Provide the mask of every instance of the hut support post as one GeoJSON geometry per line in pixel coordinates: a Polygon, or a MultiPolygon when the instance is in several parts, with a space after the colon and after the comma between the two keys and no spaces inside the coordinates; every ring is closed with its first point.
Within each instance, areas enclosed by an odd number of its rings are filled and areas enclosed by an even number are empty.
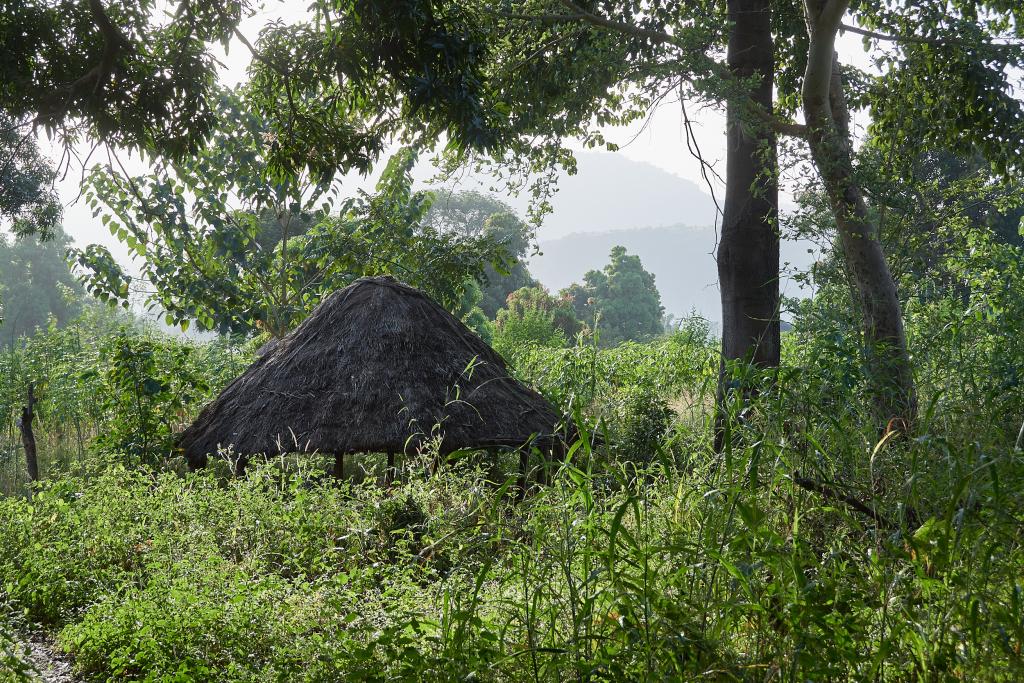
{"type": "Polygon", "coordinates": [[[526,448],[520,448],[519,470],[518,497],[521,500],[525,498],[527,492],[529,459],[530,451],[526,448]]]}
{"type": "Polygon", "coordinates": [[[333,477],[338,480],[344,479],[344,452],[336,452],[333,470],[333,477]]]}
{"type": "Polygon", "coordinates": [[[391,483],[396,476],[395,467],[395,456],[393,452],[387,452],[387,463],[384,478],[385,483],[391,483]]]}

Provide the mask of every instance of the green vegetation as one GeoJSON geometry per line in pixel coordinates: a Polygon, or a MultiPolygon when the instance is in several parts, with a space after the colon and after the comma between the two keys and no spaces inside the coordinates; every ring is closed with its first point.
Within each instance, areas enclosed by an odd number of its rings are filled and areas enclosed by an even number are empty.
{"type": "Polygon", "coordinates": [[[83,314],[64,327],[51,326],[19,340],[0,355],[0,411],[4,426],[0,438],[0,492],[9,496],[24,492],[26,484],[25,462],[16,423],[31,383],[37,400],[35,433],[39,448],[41,476],[46,480],[108,456],[126,466],[166,464],[170,434],[180,429],[198,405],[236,375],[251,361],[251,351],[245,351],[227,339],[203,344],[182,341],[139,326],[137,322],[94,303],[86,306],[83,314]]]}
{"type": "Polygon", "coordinates": [[[662,334],[664,309],[652,275],[644,269],[638,256],[627,254],[625,247],[617,246],[611,250],[608,263],[601,271],[591,270],[585,274],[583,285],[573,284],[562,293],[570,301],[579,318],[592,328],[599,330],[601,343],[612,346],[628,340],[639,341],[662,334]]]}
{"type": "Polygon", "coordinates": [[[69,322],[81,308],[84,293],[81,286],[69,270],[64,254],[70,242],[59,226],[50,228],[50,237],[44,242],[33,236],[25,236],[8,239],[0,232],[0,319],[2,323],[0,344],[9,346],[18,338],[32,333],[36,328],[44,328],[53,320],[60,324],[69,322]]]}
{"type": "Polygon", "coordinates": [[[540,286],[522,288],[508,295],[505,305],[497,314],[494,326],[495,330],[492,344],[497,351],[508,358],[513,358],[525,348],[535,345],[556,348],[563,347],[569,342],[583,329],[569,301],[557,299],[540,286]]]}
{"type": "Polygon", "coordinates": [[[314,0],[300,19],[268,21],[253,41],[239,27],[259,9],[248,2],[25,1],[6,7],[0,25],[0,301],[0,681],[24,681],[34,672],[19,641],[27,629],[45,629],[88,681],[594,681],[731,680],[1014,681],[1024,679],[1024,212],[1024,104],[1018,95],[1024,61],[1024,11],[1005,0],[972,3],[731,0],[713,3],[549,0],[314,0]],[[266,454],[247,461],[226,442],[204,471],[189,471],[176,437],[223,387],[287,334],[329,293],[361,276],[391,274],[426,291],[501,352],[513,374],[545,396],[565,419],[566,443],[548,450],[418,451],[385,466],[384,453],[266,454]],[[559,172],[575,169],[574,145],[605,146],[608,126],[635,123],[675,92],[684,101],[726,108],[726,190],[717,259],[723,318],[720,334],[698,318],[665,321],[661,296],[639,257],[616,245],[606,266],[553,296],[524,265],[559,172]],[[108,147],[108,164],[91,169],[84,192],[97,216],[137,259],[149,304],[174,325],[205,331],[198,341],[162,333],[127,314],[133,276],[99,245],[68,251],[87,292],[113,306],[87,301],[68,268],[55,171],[30,134],[43,128],[73,159],[80,143],[108,147]],[[490,195],[413,189],[413,166],[430,155],[442,173],[490,167],[499,186],[532,193],[530,223],[490,195]],[[822,258],[797,278],[813,286],[805,299],[780,298],[779,240],[792,236],[818,241],[822,258]],[[230,91],[217,82],[217,45],[251,55],[247,81],[230,91]],[[861,35],[872,70],[845,67],[834,47],[843,31],[861,35]],[[375,192],[342,192],[341,176],[380,172],[375,192]],[[148,170],[130,176],[117,156],[136,151],[148,170]],[[779,183],[792,192],[797,207],[779,215],[779,183]]]}
{"type": "Polygon", "coordinates": [[[765,388],[733,423],[729,448],[717,455],[708,449],[717,366],[713,337],[696,321],[657,341],[614,347],[520,345],[508,355],[519,374],[602,436],[600,446],[580,445],[564,462],[535,460],[550,480],[520,504],[508,492],[516,463],[467,453],[431,477],[428,456],[403,462],[400,482],[383,489],[374,480],[336,485],[326,458],[272,459],[236,479],[224,467],[187,475],[163,443],[142,451],[136,437],[174,418],[184,419],[251,358],[251,349],[185,344],[94,317],[26,339],[9,357],[52,370],[40,427],[44,454],[71,453],[44,462],[45,480],[30,499],[11,495],[0,502],[0,572],[6,600],[33,622],[48,625],[85,676],[106,679],[334,680],[338,679],[631,680],[704,677],[761,678],[766,670],[798,680],[843,678],[1012,680],[1023,674],[1020,600],[1024,467],[1013,445],[1024,400],[1020,385],[999,380],[999,369],[1024,352],[995,340],[996,318],[977,320],[956,297],[923,302],[910,336],[957,351],[969,364],[924,362],[921,383],[929,395],[928,419],[913,440],[895,433],[878,440],[862,398],[855,345],[816,330],[834,310],[826,297],[803,308],[797,331],[786,337],[784,369],[772,377],[752,378],[765,388]],[[78,413],[57,414],[73,392],[55,381],[87,384],[78,413]],[[76,416],[96,435],[82,456],[74,457],[76,416]],[[932,317],[947,319],[956,305],[965,322],[931,334],[932,317]],[[71,354],[65,344],[82,334],[92,341],[71,354]],[[99,406],[88,397],[105,394],[117,399],[99,406]]]}
{"type": "Polygon", "coordinates": [[[518,355],[521,349],[533,345],[556,348],[575,342],[579,333],[595,337],[603,347],[612,347],[628,341],[645,341],[661,335],[665,331],[664,312],[653,276],[645,270],[637,256],[626,254],[625,248],[617,246],[612,249],[609,262],[602,271],[591,270],[584,275],[584,285],[575,283],[561,291],[557,299],[541,286],[524,287],[508,294],[503,308],[498,311],[494,326],[493,347],[508,358],[518,355]]]}

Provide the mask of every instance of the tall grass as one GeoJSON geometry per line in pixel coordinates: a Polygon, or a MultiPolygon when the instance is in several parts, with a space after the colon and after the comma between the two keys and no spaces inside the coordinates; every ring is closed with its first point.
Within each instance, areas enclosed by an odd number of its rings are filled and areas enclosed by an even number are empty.
{"type": "Polygon", "coordinates": [[[216,468],[191,475],[136,464],[103,444],[93,446],[77,471],[49,477],[32,496],[0,498],[0,580],[5,598],[29,619],[53,629],[84,675],[95,680],[503,680],[554,681],[683,680],[1017,680],[1024,676],[1023,527],[1024,464],[1004,422],[958,427],[985,407],[964,393],[957,405],[927,396],[922,430],[913,437],[878,435],[852,389],[841,389],[841,352],[814,359],[807,345],[788,348],[788,366],[764,378],[758,399],[735,407],[725,451],[712,453],[706,396],[718,368],[712,343],[705,333],[604,350],[585,346],[564,350],[523,349],[516,370],[579,419],[584,436],[560,462],[542,462],[551,475],[520,504],[514,497],[515,458],[470,454],[430,477],[425,460],[405,463],[403,480],[385,488],[374,482],[338,484],[326,476],[329,463],[313,458],[270,460],[237,479],[216,468]]]}
{"type": "Polygon", "coordinates": [[[0,496],[25,493],[28,480],[18,421],[31,383],[37,402],[33,427],[37,443],[42,477],[50,477],[87,464],[94,456],[98,436],[107,442],[104,450],[118,450],[125,461],[159,460],[169,455],[166,436],[187,421],[206,398],[246,367],[252,356],[250,347],[232,344],[229,339],[203,344],[173,338],[97,306],[89,306],[83,316],[64,328],[51,327],[15,341],[14,345],[0,350],[0,496]],[[161,431],[165,439],[140,437],[154,436],[161,431]]]}

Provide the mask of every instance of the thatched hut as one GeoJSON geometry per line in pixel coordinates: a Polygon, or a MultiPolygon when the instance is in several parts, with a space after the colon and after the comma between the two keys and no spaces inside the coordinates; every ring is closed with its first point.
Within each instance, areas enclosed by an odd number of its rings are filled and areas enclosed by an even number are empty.
{"type": "Polygon", "coordinates": [[[540,395],[511,377],[502,358],[461,322],[420,291],[388,277],[363,278],[327,297],[298,328],[265,350],[251,366],[206,407],[178,440],[192,467],[204,466],[207,456],[231,445],[237,455],[292,453],[334,453],[339,467],[345,453],[408,453],[432,438],[439,439],[441,455],[463,448],[521,447],[532,442],[547,448],[556,446],[559,415],[540,395]]]}

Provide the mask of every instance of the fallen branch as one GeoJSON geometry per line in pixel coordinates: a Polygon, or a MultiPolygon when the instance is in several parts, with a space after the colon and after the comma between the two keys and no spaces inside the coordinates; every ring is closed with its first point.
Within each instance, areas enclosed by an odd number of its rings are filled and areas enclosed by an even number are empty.
{"type": "Polygon", "coordinates": [[[880,528],[888,530],[897,530],[899,527],[882,514],[853,497],[840,492],[829,485],[801,476],[796,471],[791,478],[796,485],[805,490],[819,494],[826,498],[841,502],[856,511],[870,518],[880,528]]]}

